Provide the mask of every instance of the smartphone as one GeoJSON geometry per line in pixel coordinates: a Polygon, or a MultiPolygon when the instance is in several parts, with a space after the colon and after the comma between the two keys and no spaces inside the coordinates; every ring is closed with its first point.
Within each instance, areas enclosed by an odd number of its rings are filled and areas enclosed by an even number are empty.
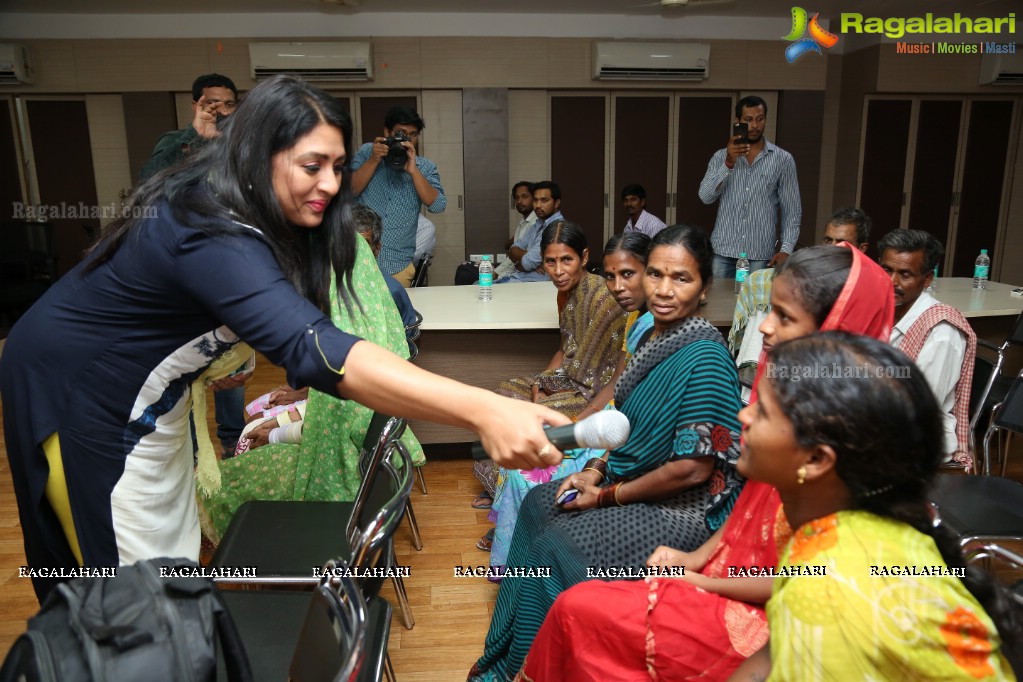
{"type": "Polygon", "coordinates": [[[559,507],[573,500],[577,497],[578,493],[577,489],[568,489],[557,498],[556,503],[559,507]]]}
{"type": "Polygon", "coordinates": [[[732,137],[740,136],[738,142],[742,144],[749,144],[749,128],[747,122],[740,122],[738,123],[734,123],[732,129],[732,137]]]}

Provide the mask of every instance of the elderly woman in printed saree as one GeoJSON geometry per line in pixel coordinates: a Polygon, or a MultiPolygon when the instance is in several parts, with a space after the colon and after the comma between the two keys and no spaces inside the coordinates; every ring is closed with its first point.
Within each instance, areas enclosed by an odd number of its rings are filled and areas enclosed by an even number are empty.
{"type": "Polygon", "coordinates": [[[503,579],[484,652],[472,670],[470,680],[508,680],[516,674],[548,609],[561,591],[588,578],[641,571],[648,556],[661,543],[694,550],[724,523],[743,485],[733,465],[739,454],[739,425],[736,418],[740,405],[736,371],[721,334],[698,313],[711,282],[712,251],[707,236],[697,228],[679,225],[663,230],[652,241],[644,276],[647,305],[654,318],[654,326],[645,336],[615,388],[615,407],[629,418],[632,428],[627,444],[587,463],[582,473],[532,489],[523,503],[508,555],[507,571],[524,567],[551,567],[549,579],[503,579]],[[579,492],[573,500],[557,506],[554,501],[571,487],[579,492]]]}
{"type": "MultiPolygon", "coordinates": [[[[540,373],[512,379],[501,384],[496,392],[505,396],[540,404],[573,418],[579,417],[581,412],[595,412],[604,408],[610,397],[610,390],[605,390],[612,382],[624,338],[626,314],[606,287],[602,278],[585,270],[590,255],[585,234],[579,226],[569,221],[559,221],[545,228],[540,242],[543,266],[557,290],[561,343],[547,367],[540,373]]],[[[498,469],[490,460],[475,464],[474,472],[486,490],[473,501],[473,507],[481,509],[489,508],[496,493],[498,469]]]]}

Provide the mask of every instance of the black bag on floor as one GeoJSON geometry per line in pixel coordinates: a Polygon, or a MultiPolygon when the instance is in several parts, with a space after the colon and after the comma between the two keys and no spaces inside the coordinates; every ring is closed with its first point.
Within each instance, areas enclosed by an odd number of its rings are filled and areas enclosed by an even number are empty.
{"type": "Polygon", "coordinates": [[[253,676],[237,629],[211,580],[190,575],[198,566],[189,560],[160,558],[118,567],[116,577],[75,579],[59,585],[47,598],[39,613],[28,621],[28,631],[15,642],[0,669],[0,682],[101,682],[129,682],[166,680],[204,682],[216,679],[218,638],[231,682],[248,682],[253,676]]]}

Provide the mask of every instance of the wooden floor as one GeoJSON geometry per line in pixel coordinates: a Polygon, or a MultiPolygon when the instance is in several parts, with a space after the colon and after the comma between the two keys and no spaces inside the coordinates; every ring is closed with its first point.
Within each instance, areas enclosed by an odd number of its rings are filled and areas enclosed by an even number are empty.
{"type": "MultiPolygon", "coordinates": [[[[396,606],[389,650],[400,682],[434,682],[461,681],[481,651],[498,588],[481,577],[455,578],[454,567],[485,564],[489,556],[475,548],[475,542],[490,526],[486,519],[487,512],[471,509],[470,502],[479,489],[468,460],[443,460],[433,457],[424,470],[430,494],[423,496],[416,485],[411,496],[425,545],[421,553],[413,550],[407,522],[397,530],[395,547],[399,564],[410,566],[410,577],[405,581],[416,622],[413,630],[403,630],[396,606]]],[[[22,539],[6,456],[0,455],[0,640],[0,656],[5,655],[15,638],[25,630],[25,621],[39,609],[29,579],[18,578],[18,567],[25,564],[22,539]]],[[[284,373],[260,358],[256,374],[247,387],[247,395],[250,400],[284,382],[284,373]]],[[[1016,442],[1008,476],[1023,482],[1023,449],[1016,442]]],[[[388,584],[382,594],[396,605],[393,592],[388,584]]],[[[434,454],[442,456],[449,453],[434,448],[434,454]]]]}

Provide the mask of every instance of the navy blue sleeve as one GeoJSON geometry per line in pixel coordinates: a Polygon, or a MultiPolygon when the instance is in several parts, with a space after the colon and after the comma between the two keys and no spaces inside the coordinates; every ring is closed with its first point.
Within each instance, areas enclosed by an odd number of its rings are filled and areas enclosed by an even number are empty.
{"type": "Polygon", "coordinates": [[[256,236],[236,235],[210,237],[200,232],[189,230],[189,234],[177,245],[179,251],[175,260],[176,275],[185,291],[196,298],[213,316],[274,363],[286,369],[289,384],[296,387],[309,386],[327,394],[337,395],[336,383],[340,380],[349,349],[361,339],[336,328],[328,317],[297,292],[281,271],[268,246],[256,236]]]}

